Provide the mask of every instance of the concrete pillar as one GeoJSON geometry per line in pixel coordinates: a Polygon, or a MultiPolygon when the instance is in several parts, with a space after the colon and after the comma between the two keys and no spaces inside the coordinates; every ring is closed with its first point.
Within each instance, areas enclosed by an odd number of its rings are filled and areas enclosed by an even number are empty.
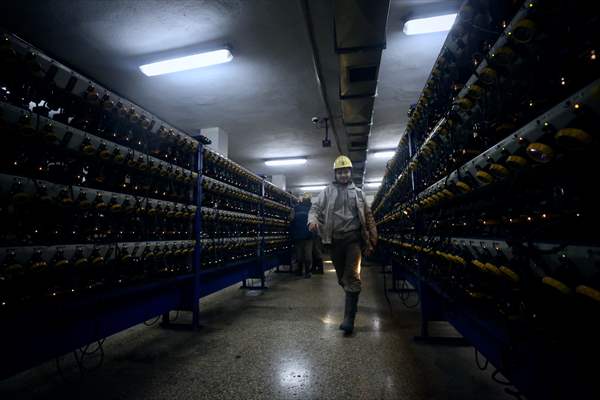
{"type": "Polygon", "coordinates": [[[226,157],[228,157],[228,133],[222,129],[218,127],[211,127],[209,128],[204,128],[200,129],[200,133],[212,141],[211,145],[207,145],[208,148],[217,152],[226,157]]]}
{"type": "Polygon", "coordinates": [[[271,182],[276,186],[284,190],[286,190],[286,179],[285,175],[281,174],[276,174],[278,175],[272,175],[272,177],[271,182]]]}

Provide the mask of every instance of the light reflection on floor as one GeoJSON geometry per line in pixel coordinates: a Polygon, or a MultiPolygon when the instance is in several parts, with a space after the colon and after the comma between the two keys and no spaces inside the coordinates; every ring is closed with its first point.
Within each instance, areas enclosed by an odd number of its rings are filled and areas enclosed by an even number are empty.
{"type": "Polygon", "coordinates": [[[329,313],[327,313],[324,317],[320,318],[321,322],[325,323],[323,324],[332,325],[337,324],[338,321],[334,318],[333,314],[329,313]]]}
{"type": "Polygon", "coordinates": [[[306,359],[296,359],[298,360],[284,359],[280,365],[279,370],[279,382],[281,386],[290,391],[296,392],[297,391],[304,391],[309,389],[310,379],[310,373],[309,375],[310,367],[306,359]]]}

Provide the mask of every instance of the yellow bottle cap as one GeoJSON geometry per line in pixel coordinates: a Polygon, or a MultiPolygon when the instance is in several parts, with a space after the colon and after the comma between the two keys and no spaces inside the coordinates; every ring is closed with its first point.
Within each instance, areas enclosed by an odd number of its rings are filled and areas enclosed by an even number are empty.
{"type": "Polygon", "coordinates": [[[536,30],[536,24],[531,20],[526,18],[522,19],[515,24],[510,36],[511,36],[513,40],[519,43],[529,43],[534,38],[536,30]]]}
{"type": "Polygon", "coordinates": [[[476,176],[476,177],[479,181],[483,183],[488,184],[492,183],[494,179],[492,175],[490,173],[483,171],[479,170],[481,171],[477,171],[476,176]]]}
{"type": "Polygon", "coordinates": [[[600,291],[597,290],[588,286],[582,285],[580,285],[576,287],[576,293],[587,297],[597,302],[600,302],[600,291]]]}
{"type": "Polygon", "coordinates": [[[506,163],[508,165],[511,167],[516,168],[521,168],[527,165],[527,160],[523,157],[516,155],[512,155],[507,158],[506,163]]]}
{"type": "Polygon", "coordinates": [[[511,65],[514,61],[516,57],[515,53],[512,48],[507,46],[503,46],[496,51],[493,56],[496,63],[500,65],[507,66],[511,65]]]}
{"type": "Polygon", "coordinates": [[[485,264],[480,261],[476,259],[471,261],[472,264],[481,270],[485,271],[486,269],[485,264]]]}
{"type": "Polygon", "coordinates": [[[495,163],[491,163],[489,167],[489,171],[494,175],[498,177],[505,177],[509,175],[510,173],[508,169],[502,165],[495,163]]]}
{"type": "Polygon", "coordinates": [[[520,278],[518,274],[509,268],[505,266],[500,266],[499,269],[500,272],[504,274],[506,277],[515,282],[519,282],[520,278]]]}
{"type": "Polygon", "coordinates": [[[470,86],[467,93],[468,96],[475,99],[479,99],[483,94],[484,91],[482,87],[478,85],[474,84],[470,86]]]}
{"type": "Polygon", "coordinates": [[[466,111],[470,110],[474,107],[475,103],[471,100],[468,98],[464,97],[457,100],[456,103],[461,109],[461,110],[466,111]]]}
{"type": "Polygon", "coordinates": [[[593,140],[592,135],[583,130],[574,128],[563,128],[556,133],[554,137],[560,145],[570,148],[580,148],[585,145],[591,144],[593,140]]]}
{"type": "Polygon", "coordinates": [[[96,150],[94,146],[92,145],[87,145],[83,147],[83,152],[88,155],[92,155],[94,154],[96,150]]]}
{"type": "Polygon", "coordinates": [[[79,267],[87,263],[88,261],[88,259],[86,258],[80,258],[76,260],[74,264],[77,267],[79,267]]]}
{"type": "Polygon", "coordinates": [[[461,181],[457,181],[455,185],[461,192],[466,193],[470,192],[472,190],[470,186],[466,183],[461,181]]]}
{"type": "Polygon", "coordinates": [[[571,289],[568,286],[561,282],[555,279],[548,276],[546,276],[542,279],[542,283],[557,290],[558,291],[566,295],[571,293],[571,289]]]}
{"type": "Polygon", "coordinates": [[[486,68],[483,68],[479,76],[481,80],[484,84],[492,84],[496,82],[497,78],[497,73],[493,68],[489,67],[484,67],[486,68]]]}
{"type": "Polygon", "coordinates": [[[528,145],[527,149],[527,153],[530,158],[535,161],[541,163],[547,163],[551,161],[554,156],[554,152],[552,148],[546,144],[537,142],[538,143],[532,143],[528,145]]]}

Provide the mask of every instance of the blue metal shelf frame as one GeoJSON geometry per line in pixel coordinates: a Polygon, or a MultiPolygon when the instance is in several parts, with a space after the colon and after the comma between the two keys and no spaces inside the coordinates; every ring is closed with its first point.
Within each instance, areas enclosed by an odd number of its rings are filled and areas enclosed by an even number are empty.
{"type": "Polygon", "coordinates": [[[515,322],[505,321],[483,313],[460,300],[454,298],[435,282],[423,279],[419,271],[422,266],[421,262],[413,269],[402,264],[383,249],[379,249],[379,259],[385,265],[392,264],[392,276],[394,280],[407,280],[418,291],[421,313],[421,335],[415,338],[422,342],[434,344],[467,344],[472,346],[480,353],[514,385],[524,395],[529,399],[568,398],[578,398],[577,394],[589,394],[598,389],[591,371],[585,369],[583,360],[578,359],[576,352],[569,349],[553,347],[552,343],[543,341],[531,331],[515,322]],[[447,321],[461,334],[462,338],[429,337],[428,324],[433,321],[447,321]],[[463,339],[458,342],[452,339],[463,339]]]}

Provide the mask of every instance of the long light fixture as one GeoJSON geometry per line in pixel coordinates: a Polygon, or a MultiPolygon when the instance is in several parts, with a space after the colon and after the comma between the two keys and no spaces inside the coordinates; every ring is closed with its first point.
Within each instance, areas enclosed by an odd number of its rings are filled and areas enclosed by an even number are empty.
{"type": "Polygon", "coordinates": [[[146,76],[155,76],[204,67],[228,62],[232,60],[233,56],[228,49],[220,49],[218,50],[181,57],[157,62],[140,66],[139,68],[146,76]]]}
{"type": "Polygon", "coordinates": [[[383,151],[377,151],[373,153],[373,156],[376,158],[388,158],[388,159],[394,156],[395,152],[394,150],[387,150],[383,151]]]}
{"type": "Polygon", "coordinates": [[[308,159],[304,158],[291,158],[289,159],[278,159],[266,160],[265,163],[268,166],[280,166],[297,165],[301,165],[306,163],[308,159]]]}
{"type": "Polygon", "coordinates": [[[302,191],[310,192],[315,191],[320,191],[326,188],[326,185],[316,185],[312,186],[308,186],[300,187],[299,189],[302,191]]]}
{"type": "Polygon", "coordinates": [[[457,15],[456,13],[452,14],[444,15],[439,16],[409,20],[404,25],[403,32],[407,35],[412,35],[430,33],[436,32],[449,31],[454,23],[457,15]]]}
{"type": "Polygon", "coordinates": [[[367,182],[366,184],[365,182],[365,187],[370,188],[376,188],[380,187],[381,183],[382,182],[367,182]]]}

